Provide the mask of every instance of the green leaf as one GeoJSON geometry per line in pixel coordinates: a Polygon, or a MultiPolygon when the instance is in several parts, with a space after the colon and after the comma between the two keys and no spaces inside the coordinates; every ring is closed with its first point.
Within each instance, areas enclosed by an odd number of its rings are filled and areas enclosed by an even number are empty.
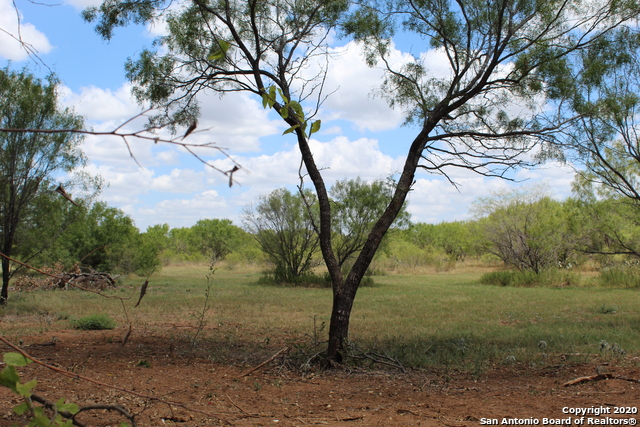
{"type": "Polygon", "coordinates": [[[16,390],[19,395],[26,397],[30,397],[31,395],[31,390],[36,387],[37,383],[37,380],[32,380],[28,382],[23,384],[21,383],[17,383],[16,386],[16,390]]]}
{"type": "Polygon", "coordinates": [[[26,402],[24,402],[14,407],[13,410],[17,415],[22,415],[30,411],[30,407],[28,403],[26,402]]]}
{"type": "Polygon", "coordinates": [[[219,40],[218,43],[219,48],[207,57],[208,60],[218,60],[224,58],[231,44],[223,40],[219,40]]]}
{"type": "Polygon", "coordinates": [[[266,107],[272,108],[276,101],[275,94],[276,96],[276,88],[273,86],[271,86],[266,89],[263,89],[262,99],[263,107],[264,108],[268,108],[266,107]]]}
{"type": "Polygon", "coordinates": [[[280,95],[285,105],[289,103],[289,101],[287,97],[286,98],[283,92],[280,88],[277,88],[278,92],[280,95]]]}
{"type": "Polygon", "coordinates": [[[16,366],[25,366],[33,362],[29,359],[24,356],[23,354],[10,352],[4,354],[4,361],[7,365],[16,366]]]}
{"type": "Polygon", "coordinates": [[[291,133],[295,131],[295,129],[299,128],[300,126],[301,125],[297,124],[293,126],[284,131],[282,135],[285,135],[291,133]]]}
{"type": "Polygon", "coordinates": [[[319,131],[321,127],[321,120],[317,120],[317,121],[312,122],[309,135],[319,131]]]}
{"type": "Polygon", "coordinates": [[[60,411],[67,411],[72,414],[76,414],[79,410],[79,406],[73,403],[65,403],[65,399],[61,398],[55,404],[59,412],[60,411]]]}
{"type": "Polygon", "coordinates": [[[288,103],[288,107],[292,108],[295,113],[300,120],[304,121],[304,112],[301,106],[298,102],[294,101],[292,101],[288,103]]]}
{"type": "Polygon", "coordinates": [[[285,106],[281,108],[279,112],[282,118],[287,119],[289,116],[289,110],[287,106],[285,104],[285,106]]]}
{"type": "Polygon", "coordinates": [[[0,385],[7,387],[15,393],[17,393],[16,384],[19,384],[20,378],[14,366],[9,365],[5,367],[5,368],[0,376],[0,385]]]}

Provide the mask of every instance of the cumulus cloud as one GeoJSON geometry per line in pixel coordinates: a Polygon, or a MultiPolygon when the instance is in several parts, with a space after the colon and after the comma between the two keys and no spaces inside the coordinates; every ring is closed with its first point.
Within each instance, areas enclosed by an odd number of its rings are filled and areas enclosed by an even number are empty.
{"type": "Polygon", "coordinates": [[[456,179],[459,188],[454,187],[449,181],[442,177],[418,178],[408,196],[408,210],[412,215],[413,222],[438,223],[444,221],[452,221],[470,219],[471,215],[470,210],[474,201],[481,197],[485,197],[500,191],[506,191],[510,186],[505,180],[488,178],[476,175],[456,179]]]}
{"type": "Polygon", "coordinates": [[[213,190],[208,190],[199,193],[191,198],[181,198],[164,200],[146,207],[132,207],[129,213],[133,215],[137,220],[138,227],[145,229],[150,225],[162,223],[169,223],[172,228],[185,227],[189,227],[195,224],[199,219],[210,218],[233,218],[234,212],[230,210],[224,198],[219,195],[217,191],[213,190]]]}
{"type": "Polygon", "coordinates": [[[82,115],[88,120],[94,122],[117,121],[123,122],[139,114],[141,109],[135,101],[131,93],[131,88],[130,84],[124,84],[117,90],[104,89],[92,86],[81,88],[79,93],[75,93],[63,85],[60,89],[60,101],[62,105],[72,107],[76,113],[82,115]]]}
{"type": "MultiPolygon", "coordinates": [[[[364,59],[362,44],[351,42],[344,46],[334,48],[330,50],[331,57],[324,92],[330,95],[322,105],[322,114],[330,120],[340,119],[350,121],[360,130],[379,131],[392,129],[398,126],[403,120],[402,113],[389,107],[387,101],[378,96],[373,95],[380,86],[385,72],[380,68],[372,68],[367,65],[364,59]]],[[[391,49],[391,62],[402,61],[404,55],[399,51],[391,49]]],[[[310,68],[309,73],[317,73],[318,66],[310,68]]]]}
{"type": "Polygon", "coordinates": [[[94,6],[100,6],[102,2],[102,0],[65,0],[65,3],[70,5],[79,10],[81,10],[94,6]]]}
{"type": "Polygon", "coordinates": [[[571,186],[575,176],[575,171],[572,166],[559,162],[552,161],[544,164],[534,169],[523,169],[516,174],[517,180],[526,180],[526,183],[538,183],[546,185],[551,191],[551,196],[559,200],[565,199],[571,195],[571,186]]]}
{"type": "MultiPolygon", "coordinates": [[[[381,152],[376,140],[365,138],[360,138],[353,141],[341,135],[327,142],[322,142],[312,139],[310,144],[317,166],[322,169],[323,175],[329,184],[339,179],[360,177],[367,180],[383,178],[399,170],[402,164],[402,158],[395,159],[381,152]]],[[[298,173],[301,160],[301,156],[297,146],[293,146],[286,150],[277,152],[272,155],[262,155],[254,157],[235,156],[234,159],[242,166],[242,170],[233,175],[237,182],[243,186],[255,188],[276,188],[280,186],[296,184],[299,180],[298,173]]],[[[213,171],[209,173],[211,185],[221,185],[227,182],[227,178],[219,173],[213,171]]],[[[213,162],[216,167],[222,170],[229,170],[234,166],[229,159],[220,159],[213,162]]]]}
{"type": "Polygon", "coordinates": [[[198,98],[200,104],[201,114],[199,121],[199,128],[209,130],[205,133],[194,135],[193,142],[202,143],[214,141],[218,146],[227,148],[232,152],[247,152],[258,151],[260,147],[259,138],[266,136],[281,133],[285,128],[281,121],[269,119],[269,110],[265,110],[257,100],[244,93],[230,93],[221,98],[216,94],[203,95],[198,98]]]}
{"type": "Polygon", "coordinates": [[[22,61],[28,59],[30,50],[37,54],[49,53],[53,48],[46,36],[33,25],[24,21],[24,17],[14,6],[10,0],[0,0],[0,57],[10,60],[17,61],[22,61]]]}

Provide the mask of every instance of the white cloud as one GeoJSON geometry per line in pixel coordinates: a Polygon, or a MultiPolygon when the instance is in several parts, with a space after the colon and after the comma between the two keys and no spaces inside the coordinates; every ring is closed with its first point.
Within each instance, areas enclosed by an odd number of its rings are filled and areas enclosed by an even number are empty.
{"type": "Polygon", "coordinates": [[[120,121],[121,123],[135,116],[140,113],[141,109],[136,103],[131,93],[131,86],[128,84],[124,84],[116,91],[91,86],[81,88],[80,93],[75,93],[68,88],[64,86],[60,88],[61,100],[61,104],[73,108],[77,114],[83,115],[87,120],[99,122],[110,121],[120,121]]]}
{"type": "Polygon", "coordinates": [[[201,115],[199,119],[198,129],[209,129],[205,132],[194,134],[189,142],[200,143],[215,142],[217,146],[228,148],[232,153],[255,151],[260,150],[259,138],[270,135],[281,133],[285,128],[283,122],[269,119],[269,111],[264,109],[257,100],[244,93],[230,93],[221,98],[216,93],[197,97],[200,103],[201,115]]]}
{"type": "Polygon", "coordinates": [[[174,193],[190,193],[203,190],[205,172],[197,172],[191,169],[173,169],[169,174],[165,174],[154,178],[150,186],[150,189],[161,192],[174,193]]]}
{"type": "MultiPolygon", "coordinates": [[[[322,106],[322,115],[327,115],[329,120],[342,119],[350,121],[360,130],[378,131],[392,129],[398,126],[403,120],[401,112],[390,108],[384,98],[371,96],[381,85],[384,74],[382,69],[369,67],[365,62],[361,45],[353,41],[344,46],[331,49],[331,60],[325,85],[324,93],[330,95],[322,106]]],[[[391,62],[402,61],[404,55],[399,51],[391,49],[391,62]]],[[[317,73],[318,67],[314,67],[308,73],[317,73]]]]}
{"type": "Polygon", "coordinates": [[[147,226],[162,223],[169,223],[172,228],[185,227],[190,227],[200,219],[209,218],[231,218],[234,214],[229,208],[224,198],[219,195],[215,190],[209,190],[198,193],[192,198],[187,198],[163,200],[149,207],[131,207],[127,211],[136,218],[138,227],[145,230],[147,226]]]}
{"type": "Polygon", "coordinates": [[[517,180],[527,180],[526,185],[541,183],[546,185],[551,191],[551,196],[559,200],[563,200],[571,195],[571,185],[575,176],[575,170],[569,165],[559,162],[552,161],[544,164],[534,169],[522,169],[516,175],[517,180]]]}
{"type": "Polygon", "coordinates": [[[409,195],[408,211],[412,214],[412,221],[417,222],[435,223],[462,220],[471,218],[470,210],[474,201],[480,197],[489,196],[496,192],[505,190],[509,188],[509,184],[501,179],[492,179],[476,175],[463,178],[455,178],[458,185],[457,189],[443,177],[434,177],[429,179],[423,178],[417,179],[409,195]]]}
{"type": "MultiPolygon", "coordinates": [[[[352,141],[345,137],[341,136],[335,138],[328,142],[322,142],[312,139],[310,145],[317,167],[322,169],[322,173],[329,185],[339,179],[360,177],[367,180],[383,178],[399,170],[402,165],[402,159],[395,159],[381,152],[376,140],[362,138],[352,141]]],[[[280,151],[272,155],[263,155],[255,157],[233,156],[235,160],[242,166],[242,170],[235,173],[234,178],[240,185],[255,188],[268,188],[272,189],[286,185],[293,185],[299,182],[298,172],[302,158],[297,145],[285,151],[280,151]]],[[[227,178],[218,172],[211,171],[209,178],[212,185],[222,185],[228,182],[227,178]]],[[[211,163],[222,171],[231,169],[233,165],[229,159],[220,159],[211,163]]]]}
{"type": "Polygon", "coordinates": [[[100,6],[103,1],[104,0],[65,0],[65,3],[70,5],[79,10],[81,10],[94,6],[100,6]]]}
{"type": "Polygon", "coordinates": [[[28,59],[29,55],[29,50],[33,50],[37,54],[49,53],[53,48],[45,35],[41,32],[33,25],[23,21],[24,17],[14,6],[10,0],[0,0],[0,57],[10,60],[17,61],[22,61],[28,59]]]}

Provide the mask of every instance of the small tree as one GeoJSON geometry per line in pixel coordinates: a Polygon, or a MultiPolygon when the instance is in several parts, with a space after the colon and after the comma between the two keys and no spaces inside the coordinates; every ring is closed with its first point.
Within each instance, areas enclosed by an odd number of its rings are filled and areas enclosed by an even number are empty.
{"type": "Polygon", "coordinates": [[[478,238],[474,228],[475,223],[464,221],[456,221],[452,222],[442,222],[438,224],[416,223],[411,225],[404,233],[405,238],[411,242],[422,248],[431,248],[443,252],[448,256],[456,260],[463,260],[470,255],[477,255],[478,238]]]}
{"type": "Polygon", "coordinates": [[[242,238],[243,230],[233,225],[231,220],[225,219],[204,219],[198,221],[195,225],[191,227],[191,235],[192,245],[197,248],[204,255],[208,257],[211,265],[215,264],[222,260],[242,243],[242,238]]]}
{"type": "Polygon", "coordinates": [[[288,190],[283,188],[273,191],[269,195],[261,197],[256,205],[245,209],[243,220],[248,231],[254,235],[263,251],[275,266],[275,279],[283,282],[294,283],[302,276],[308,273],[313,265],[313,256],[317,253],[319,241],[313,225],[317,218],[315,198],[311,192],[305,191],[304,198],[299,194],[293,194],[288,190]],[[307,206],[310,206],[312,214],[315,218],[310,215],[307,206]]]}
{"type": "MultiPolygon", "coordinates": [[[[85,158],[79,147],[81,139],[77,134],[69,133],[0,133],[0,242],[2,253],[9,257],[13,255],[16,239],[23,224],[24,217],[40,191],[53,191],[52,182],[55,176],[63,172],[69,172],[84,164],[85,158]]],[[[0,70],[0,128],[53,130],[60,129],[80,129],[84,121],[69,110],[60,108],[57,101],[57,79],[52,75],[48,76],[46,84],[30,75],[27,71],[13,72],[8,67],[0,70]]],[[[2,266],[2,289],[0,293],[0,305],[7,302],[9,281],[12,276],[10,260],[3,257],[1,262],[2,266]]]]}
{"type": "Polygon", "coordinates": [[[576,237],[570,230],[563,204],[550,198],[539,191],[516,191],[489,198],[483,198],[476,202],[476,213],[486,216],[480,220],[480,227],[488,243],[487,250],[500,258],[507,264],[521,270],[531,270],[537,274],[550,267],[566,264],[575,250],[576,237]]]}

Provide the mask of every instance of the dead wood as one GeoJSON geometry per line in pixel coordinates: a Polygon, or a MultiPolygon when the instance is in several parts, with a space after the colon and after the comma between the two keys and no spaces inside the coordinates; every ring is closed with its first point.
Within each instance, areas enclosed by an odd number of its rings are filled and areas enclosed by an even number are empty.
{"type": "Polygon", "coordinates": [[[258,370],[269,363],[275,359],[281,354],[288,352],[291,349],[288,346],[283,348],[277,352],[269,358],[255,367],[240,375],[240,377],[244,377],[249,375],[258,370]]]}
{"type": "Polygon", "coordinates": [[[610,373],[605,373],[589,376],[580,377],[566,382],[563,386],[566,387],[571,386],[585,382],[593,381],[597,381],[609,379],[614,379],[626,381],[631,382],[640,383],[640,380],[618,376],[614,375],[610,373]]]}

